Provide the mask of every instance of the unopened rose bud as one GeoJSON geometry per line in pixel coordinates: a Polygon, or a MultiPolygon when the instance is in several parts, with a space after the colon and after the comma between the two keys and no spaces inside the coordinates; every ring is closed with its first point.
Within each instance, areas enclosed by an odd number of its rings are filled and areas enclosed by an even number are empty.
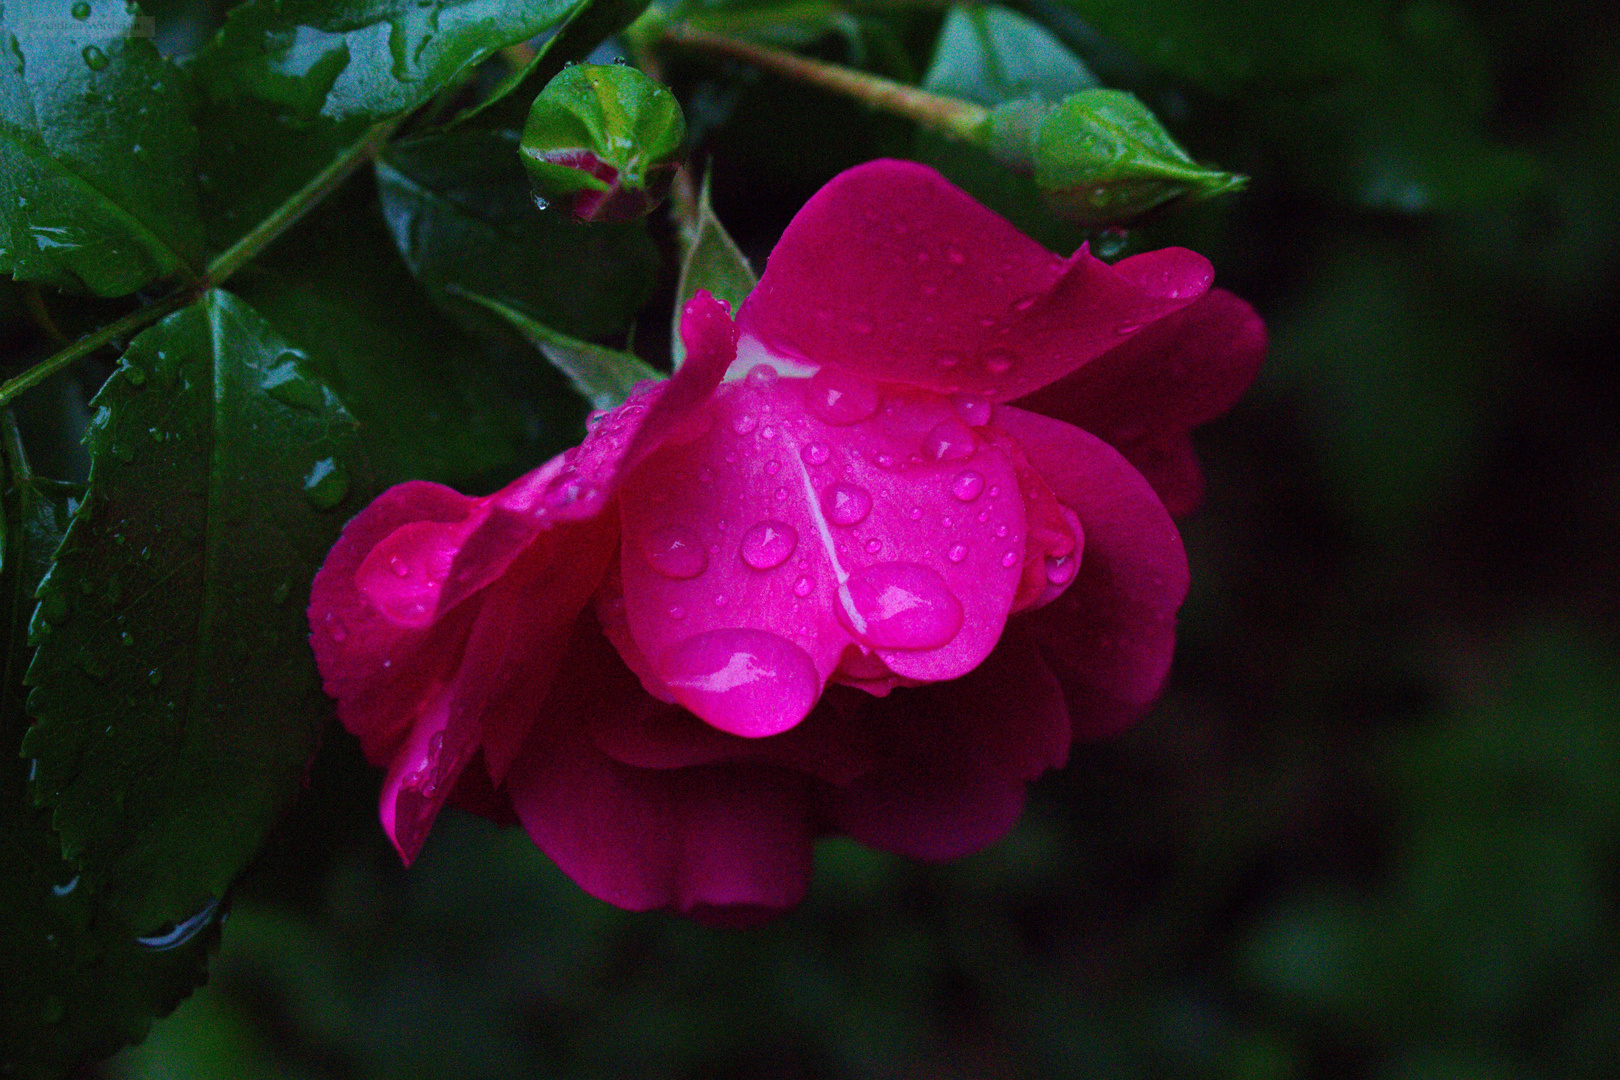
{"type": "Polygon", "coordinates": [[[636,69],[621,65],[574,65],[557,74],[534,101],[519,148],[540,200],[567,208],[581,221],[623,221],[643,216],[660,204],[674,177],[685,132],[684,119],[674,95],[636,69]]]}
{"type": "Polygon", "coordinates": [[[1087,228],[1124,224],[1173,201],[1204,198],[1239,189],[1248,181],[1242,176],[1200,166],[1176,144],[1146,105],[1127,92],[1097,89],[1074,93],[1047,114],[1035,130],[1032,149],[1036,183],[1056,213],[1087,228]]]}

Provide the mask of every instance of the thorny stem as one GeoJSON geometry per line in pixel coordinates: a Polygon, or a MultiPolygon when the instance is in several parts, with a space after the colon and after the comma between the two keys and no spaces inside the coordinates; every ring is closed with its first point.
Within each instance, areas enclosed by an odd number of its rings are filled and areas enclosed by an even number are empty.
{"type": "Polygon", "coordinates": [[[665,40],[736,58],[787,77],[850,96],[872,107],[909,119],[955,139],[972,140],[988,119],[989,111],[982,106],[920,89],[857,70],[817,60],[695,27],[688,23],[676,23],[664,27],[665,40]]]}
{"type": "Polygon", "coordinates": [[[402,115],[378,123],[223,253],[213,260],[200,280],[189,282],[160,299],[134,311],[84,337],[0,385],[0,409],[10,404],[16,397],[106,345],[133,335],[136,331],[196,301],[210,289],[218,287],[336,189],[358,166],[375,155],[406,117],[402,115]]]}

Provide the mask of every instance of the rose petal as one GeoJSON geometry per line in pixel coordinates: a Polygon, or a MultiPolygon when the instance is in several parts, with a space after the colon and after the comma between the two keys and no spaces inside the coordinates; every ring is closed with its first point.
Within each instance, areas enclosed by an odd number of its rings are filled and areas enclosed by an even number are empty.
{"type": "Polygon", "coordinates": [[[1017,481],[1006,453],[959,420],[951,400],[899,387],[846,386],[767,375],[724,387],[711,406],[709,428],[691,442],[655,453],[626,480],[623,499],[623,588],[630,633],[659,676],[647,689],[656,694],[666,685],[683,703],[721,730],[752,737],[774,735],[801,721],[853,640],[879,657],[888,672],[910,679],[951,679],[975,667],[996,643],[1016,586],[1023,557],[1024,519],[1017,481]],[[701,689],[712,684],[738,687],[719,698],[701,689]]]}
{"type": "Polygon", "coordinates": [[[804,780],[784,770],[742,765],[661,770],[636,769],[612,760],[577,730],[555,741],[534,739],[515,763],[507,781],[514,808],[530,837],[570,877],[593,896],[634,911],[664,908],[723,917],[725,909],[777,910],[795,905],[805,893],[810,872],[811,834],[804,780]]]}
{"type": "Polygon", "coordinates": [[[313,582],[308,613],[312,644],[327,694],[337,699],[338,714],[345,727],[359,738],[367,758],[375,764],[386,765],[402,742],[414,717],[452,675],[459,661],[458,639],[466,633],[468,620],[465,616],[425,627],[404,625],[380,612],[359,587],[359,571],[370,553],[397,531],[420,522],[457,526],[475,511],[476,501],[440,485],[417,481],[392,487],[349,522],[313,582]]]}
{"type": "Polygon", "coordinates": [[[998,410],[996,424],[1017,439],[1027,457],[1063,503],[1074,511],[1084,529],[1084,554],[1072,585],[1050,605],[1020,616],[1061,678],[1075,713],[1078,735],[1091,738],[1119,730],[1140,716],[1161,690],[1174,648],[1175,616],[1188,587],[1187,565],[1180,537],[1161,502],[1143,477],[1103,440],[1067,424],[1009,406],[998,410]]]}
{"type": "Polygon", "coordinates": [[[1185,249],[1166,249],[1107,266],[1083,248],[1067,261],[1050,253],[929,168],[888,159],[858,166],[837,176],[801,209],[770,256],[765,273],[739,312],[738,327],[770,352],[811,366],[832,365],[872,378],[950,393],[961,390],[1004,401],[1030,393],[1119,344],[1139,329],[1192,302],[1209,286],[1209,262],[1185,249]]]}
{"type": "Polygon", "coordinates": [[[871,770],[846,788],[816,788],[817,806],[836,829],[874,847],[923,859],[946,860],[980,849],[1009,832],[1023,809],[1027,781],[1065,761],[1070,740],[1069,715],[1061,687],[1022,628],[1015,622],[994,653],[972,673],[952,683],[900,689],[884,699],[871,699],[863,710],[866,723],[890,734],[887,754],[871,770]]]}
{"type": "Polygon", "coordinates": [[[1018,401],[1019,407],[1058,419],[1098,435],[1121,451],[1153,483],[1175,516],[1192,509],[1201,491],[1201,478],[1185,436],[1193,427],[1226,412],[1252,382],[1267,346],[1264,324],[1249,305],[1229,292],[1215,288],[1186,308],[1144,328],[1142,332],[1055,383],[1018,401]]]}

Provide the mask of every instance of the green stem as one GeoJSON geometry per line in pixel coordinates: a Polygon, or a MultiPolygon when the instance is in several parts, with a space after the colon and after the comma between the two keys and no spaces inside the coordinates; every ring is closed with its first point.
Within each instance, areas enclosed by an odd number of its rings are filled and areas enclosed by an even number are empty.
{"type": "Polygon", "coordinates": [[[192,303],[209,290],[219,286],[262,251],[339,186],[360,165],[378,151],[406,117],[402,115],[378,123],[240,239],[210,263],[202,279],[185,284],[159,300],[138,309],[84,337],[0,385],[0,409],[10,404],[16,397],[106,345],[133,335],[136,331],[192,303]]]}
{"type": "Polygon", "coordinates": [[[920,89],[857,70],[825,62],[695,27],[688,23],[677,23],[663,28],[666,40],[742,60],[793,79],[847,95],[872,107],[910,119],[947,136],[964,140],[973,140],[990,115],[982,106],[920,89]]]}
{"type": "Polygon", "coordinates": [[[374,125],[361,138],[227,250],[209,264],[205,277],[203,290],[218,286],[253,258],[341,184],[365,160],[374,156],[405,118],[401,115],[374,125]]]}
{"type": "Polygon", "coordinates": [[[194,289],[181,289],[143,308],[138,309],[86,336],[0,385],[0,408],[8,406],[16,397],[111,342],[131,335],[145,326],[193,302],[198,294],[194,289]]]}

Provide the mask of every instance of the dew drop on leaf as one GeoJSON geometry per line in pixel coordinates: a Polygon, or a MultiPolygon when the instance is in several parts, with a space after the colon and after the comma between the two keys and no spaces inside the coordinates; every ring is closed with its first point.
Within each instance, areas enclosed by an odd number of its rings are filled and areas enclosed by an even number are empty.
{"type": "Polygon", "coordinates": [[[315,463],[303,481],[303,490],[308,501],[317,509],[328,510],[336,508],[345,498],[349,489],[349,475],[343,465],[332,458],[325,458],[315,463]]]}
{"type": "Polygon", "coordinates": [[[81,51],[81,55],[87,67],[94,71],[102,71],[109,65],[110,61],[106,53],[97,46],[91,45],[84,47],[81,51]]]}

